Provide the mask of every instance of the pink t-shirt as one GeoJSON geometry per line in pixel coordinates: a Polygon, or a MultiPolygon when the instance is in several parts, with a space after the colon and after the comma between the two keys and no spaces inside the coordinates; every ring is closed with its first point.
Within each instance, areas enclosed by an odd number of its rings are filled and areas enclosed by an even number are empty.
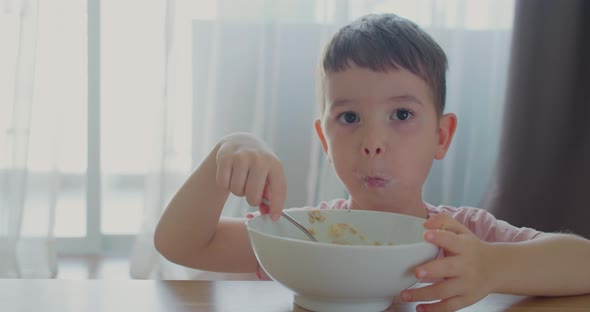
{"type": "MultiPolygon", "coordinates": [[[[435,206],[425,203],[425,207],[427,211],[429,218],[439,214],[445,214],[450,216],[465,226],[481,240],[487,242],[518,242],[527,241],[533,238],[541,232],[527,227],[516,227],[502,220],[498,220],[490,213],[482,209],[470,207],[460,207],[458,208],[446,206],[435,206]]],[[[305,207],[301,209],[349,209],[349,201],[345,199],[337,199],[327,202],[322,202],[316,207],[305,207]]],[[[259,265],[258,277],[262,280],[270,280],[270,278],[263,269],[259,265]]],[[[252,218],[255,214],[249,214],[246,218],[252,218]]]]}

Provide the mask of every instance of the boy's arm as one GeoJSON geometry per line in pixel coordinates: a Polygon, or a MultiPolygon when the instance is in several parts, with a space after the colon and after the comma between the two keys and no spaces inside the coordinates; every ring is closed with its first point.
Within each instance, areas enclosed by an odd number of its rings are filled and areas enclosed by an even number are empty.
{"type": "Polygon", "coordinates": [[[418,278],[433,279],[439,282],[424,287],[404,290],[399,296],[405,301],[428,301],[441,300],[434,303],[421,304],[417,307],[425,311],[455,311],[478,301],[490,293],[500,293],[535,296],[554,296],[590,293],[590,241],[573,235],[543,233],[530,241],[514,243],[487,243],[479,239],[467,228],[449,215],[440,214],[424,222],[426,229],[424,235],[426,240],[444,249],[445,257],[428,262],[415,268],[414,272],[418,278]]]}
{"type": "Polygon", "coordinates": [[[516,243],[497,243],[489,245],[487,253],[495,274],[491,275],[494,292],[521,295],[528,295],[553,296],[582,294],[590,292],[590,241],[578,236],[567,234],[556,234],[542,233],[534,239],[526,242],[516,243]]]}
{"type": "Polygon", "coordinates": [[[219,143],[176,193],[163,214],[155,231],[154,243],[157,250],[169,260],[175,263],[192,268],[210,271],[235,272],[256,272],[258,264],[250,244],[244,219],[220,219],[220,215],[230,192],[217,184],[215,179],[217,170],[216,156],[220,146],[219,143]]]}

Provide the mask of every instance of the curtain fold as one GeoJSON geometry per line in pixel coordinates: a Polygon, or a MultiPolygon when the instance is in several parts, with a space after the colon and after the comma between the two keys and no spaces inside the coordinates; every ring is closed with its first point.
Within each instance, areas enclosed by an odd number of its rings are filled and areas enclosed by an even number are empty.
{"type": "MultiPolygon", "coordinates": [[[[0,27],[4,27],[0,41],[4,50],[1,55],[2,75],[8,75],[6,85],[13,88],[6,90],[0,101],[0,112],[4,113],[0,127],[1,135],[0,164],[5,164],[4,168],[0,167],[0,278],[34,277],[39,278],[55,277],[57,273],[57,266],[55,244],[53,233],[57,187],[59,173],[57,169],[51,170],[31,182],[28,178],[30,171],[28,164],[32,129],[33,109],[33,96],[34,92],[37,54],[39,14],[39,2],[35,0],[23,0],[21,1],[0,1],[0,27]],[[44,201],[36,208],[32,201],[30,188],[39,188],[43,190],[35,193],[44,195],[44,201]]],[[[48,153],[47,157],[55,163],[55,153],[48,153]]]]}
{"type": "MultiPolygon", "coordinates": [[[[490,163],[495,157],[504,90],[508,47],[510,43],[512,0],[460,1],[443,2],[432,0],[411,1],[251,0],[194,1],[190,0],[161,0],[150,4],[151,12],[163,16],[161,26],[148,15],[124,32],[144,39],[162,31],[160,40],[144,40],[147,47],[159,46],[163,56],[154,62],[153,52],[130,65],[151,77],[131,83],[114,79],[103,81],[102,107],[112,117],[123,103],[136,101],[132,108],[141,110],[137,117],[152,128],[145,135],[151,146],[143,191],[144,206],[142,224],[131,253],[131,276],[135,278],[202,279],[234,278],[249,279],[252,275],[226,275],[192,270],[172,264],[161,257],[153,247],[153,233],[160,215],[173,194],[223,135],[238,131],[249,131],[261,136],[282,159],[288,181],[287,207],[314,205],[323,200],[347,195],[327,162],[313,131],[313,120],[318,117],[315,90],[316,66],[323,46],[341,26],[362,15],[372,12],[393,12],[416,21],[438,40],[449,56],[448,108],[459,115],[458,132],[448,157],[435,165],[424,189],[425,199],[432,202],[459,205],[477,205],[491,173],[490,163]],[[141,93],[141,86],[152,89],[141,93]]],[[[84,23],[83,5],[76,1],[0,0],[0,125],[0,277],[55,277],[57,270],[54,228],[57,201],[70,201],[71,205],[63,205],[61,215],[80,210],[78,196],[84,192],[82,183],[76,180],[76,194],[65,194],[67,184],[86,173],[83,157],[65,157],[81,152],[76,148],[87,141],[66,142],[64,132],[79,128],[67,116],[84,116],[85,83],[76,71],[83,66],[86,50],[74,48],[76,41],[62,38],[87,35],[63,30],[77,28],[63,23],[84,23]],[[81,58],[58,57],[64,47],[81,58]],[[55,22],[62,14],[73,14],[61,24],[55,22]],[[40,69],[36,62],[41,56],[46,67],[40,69]],[[42,164],[31,165],[31,154],[42,164]]],[[[241,216],[253,210],[242,198],[230,196],[222,214],[229,216],[241,216]]],[[[117,153],[102,160],[115,169],[118,161],[128,166],[117,153]]],[[[116,12],[118,2],[101,2],[116,12]]],[[[579,148],[578,157],[587,157],[587,149],[579,148]]],[[[582,141],[583,134],[574,137],[582,141]]],[[[136,167],[133,173],[142,174],[136,167]]]]}
{"type": "Polygon", "coordinates": [[[516,7],[509,82],[501,143],[501,151],[490,187],[482,201],[482,205],[493,212],[499,218],[504,219],[516,225],[533,227],[545,231],[570,231],[590,238],[590,229],[587,224],[590,214],[588,205],[590,199],[590,102],[588,98],[590,63],[590,3],[582,0],[548,1],[519,0],[516,7]]]}

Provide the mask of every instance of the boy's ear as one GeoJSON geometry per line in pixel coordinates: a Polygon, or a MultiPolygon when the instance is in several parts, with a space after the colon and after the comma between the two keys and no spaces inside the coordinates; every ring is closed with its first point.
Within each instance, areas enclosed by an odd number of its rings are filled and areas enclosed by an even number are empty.
{"type": "Polygon", "coordinates": [[[446,154],[448,150],[456,130],[457,124],[457,119],[456,115],[452,113],[449,113],[444,115],[440,118],[437,132],[438,138],[438,145],[437,150],[435,155],[435,159],[439,160],[443,159],[446,154]]]}
{"type": "Polygon", "coordinates": [[[325,154],[328,154],[328,149],[327,144],[321,125],[321,121],[318,119],[316,119],[314,123],[314,126],[317,134],[321,142],[325,154]]]}

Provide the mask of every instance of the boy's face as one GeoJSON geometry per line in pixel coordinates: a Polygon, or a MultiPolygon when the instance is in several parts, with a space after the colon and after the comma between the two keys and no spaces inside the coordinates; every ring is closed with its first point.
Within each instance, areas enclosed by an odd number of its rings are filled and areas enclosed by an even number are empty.
{"type": "Polygon", "coordinates": [[[316,121],[316,127],[325,151],[337,174],[351,195],[353,208],[380,210],[395,210],[401,213],[413,213],[401,207],[417,206],[418,200],[423,210],[421,194],[422,187],[434,159],[443,159],[455,130],[456,118],[452,113],[439,117],[436,111],[431,89],[427,83],[417,76],[404,69],[377,72],[352,65],[344,71],[327,74],[325,82],[325,105],[322,120],[316,121]]]}

